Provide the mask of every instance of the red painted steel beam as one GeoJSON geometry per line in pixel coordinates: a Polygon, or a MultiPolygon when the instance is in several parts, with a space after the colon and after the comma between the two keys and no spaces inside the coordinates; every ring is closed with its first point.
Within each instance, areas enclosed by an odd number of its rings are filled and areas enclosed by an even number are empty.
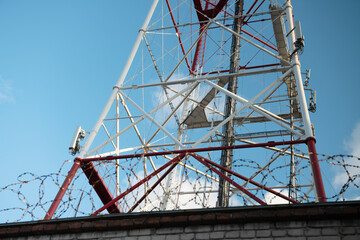
{"type": "MultiPolygon", "coordinates": [[[[98,172],[92,162],[87,162],[89,163],[82,163],[81,166],[82,169],[89,181],[89,184],[93,187],[103,204],[110,202],[113,198],[112,194],[110,192],[106,186],[98,172]]],[[[120,211],[117,205],[113,204],[106,208],[109,213],[120,213],[120,211]]]]}
{"type": "Polygon", "coordinates": [[[204,42],[202,52],[202,58],[201,65],[199,66],[203,67],[204,65],[205,51],[206,47],[207,37],[207,35],[208,37],[207,32],[203,35],[204,39],[204,42]]]}
{"type": "MultiPolygon", "coordinates": [[[[196,11],[199,21],[206,21],[210,19],[215,18],[223,8],[227,2],[229,0],[220,0],[216,5],[207,1],[206,0],[205,9],[202,8],[200,0],[194,0],[194,6],[197,11],[196,11]],[[214,7],[210,9],[208,9],[209,5],[210,4],[214,6],[214,7]]],[[[196,67],[199,61],[199,57],[201,50],[203,44],[203,54],[202,59],[204,58],[206,39],[206,33],[204,37],[204,34],[199,41],[198,41],[194,55],[191,71],[192,72],[194,73],[196,71],[196,67]],[[205,38],[204,45],[203,43],[203,39],[205,38]]],[[[199,32],[201,33],[205,27],[207,25],[204,23],[200,23],[200,27],[199,32]]]]}
{"type": "MultiPolygon", "coordinates": [[[[183,45],[180,35],[180,33],[175,20],[172,10],[170,5],[169,0],[166,0],[166,1],[171,18],[175,28],[176,34],[178,38],[179,43],[182,51],[185,56],[186,52],[183,45]]],[[[192,73],[191,70],[190,64],[186,56],[185,59],[185,60],[190,73],[190,74],[192,73]]]]}
{"type": "MultiPolygon", "coordinates": [[[[241,29],[241,33],[242,32],[255,39],[260,42],[269,47],[277,52],[278,52],[278,49],[262,40],[254,35],[250,33],[243,29],[241,29]]],[[[261,5],[262,5],[264,1],[255,9],[254,14],[258,9],[261,5]]],[[[247,21],[243,23],[243,25],[247,23],[252,16],[249,16],[248,20],[247,21]]],[[[232,17],[233,17],[235,16],[229,13],[228,14],[232,17]]],[[[250,10],[249,10],[247,14],[248,14],[250,10]]],[[[206,20],[205,18],[204,22],[206,20]]],[[[252,9],[253,5],[251,8],[252,9]]],[[[194,1],[195,3],[195,0],[194,1]]]]}
{"type": "Polygon", "coordinates": [[[240,190],[260,204],[263,205],[267,205],[265,202],[260,199],[243,187],[225,175],[205,161],[204,158],[203,158],[198,155],[191,153],[192,156],[197,160],[208,168],[212,171],[219,175],[219,177],[220,177],[227,181],[231,184],[233,185],[240,190]]]}
{"type": "MultiPolygon", "coordinates": [[[[216,7],[216,4],[213,3],[208,0],[202,0],[205,2],[215,7],[216,7]]],[[[223,9],[221,9],[221,12],[223,12],[228,15],[230,16],[234,16],[230,14],[230,13],[223,9]]]]}
{"type": "Polygon", "coordinates": [[[223,8],[228,1],[229,0],[220,0],[213,8],[205,10],[202,8],[201,1],[199,0],[193,0],[194,4],[194,9],[195,7],[196,11],[199,21],[207,21],[207,20],[215,18],[218,14],[223,8]]]}
{"type": "MultiPolygon", "coordinates": [[[[260,7],[265,1],[266,0],[263,0],[259,5],[254,11],[252,14],[255,14],[260,7]]],[[[246,21],[244,20],[243,24],[247,24],[252,17],[254,15],[251,15],[251,17],[250,15],[246,21]]]]}
{"type": "Polygon", "coordinates": [[[53,216],[68,188],[71,182],[75,176],[77,171],[81,164],[79,159],[77,158],[75,158],[74,163],[71,169],[65,179],[56,196],[49,209],[44,218],[44,220],[47,220],[52,219],[53,216]]]}
{"type": "Polygon", "coordinates": [[[93,213],[90,215],[96,215],[100,213],[104,210],[111,206],[131,192],[146,182],[169,166],[179,161],[183,158],[185,157],[186,153],[183,153],[174,158],[164,165],[140,181],[132,187],[128,189],[124,192],[115,198],[93,213]]]}
{"type": "MultiPolygon", "coordinates": [[[[219,13],[228,1],[229,0],[223,0],[219,1],[216,5],[207,1],[206,2],[206,8],[204,9],[202,8],[201,1],[199,0],[193,0],[194,2],[194,7],[196,11],[199,21],[206,21],[209,19],[215,18],[219,13]],[[207,9],[209,4],[213,5],[215,7],[211,9],[207,9]]],[[[194,73],[196,69],[196,66],[198,62],[200,51],[201,49],[203,36],[198,42],[196,48],[194,55],[193,62],[190,71],[192,73],[194,73]]],[[[241,29],[241,31],[251,37],[272,49],[278,52],[278,49],[259,38],[245,30],[241,29]]],[[[173,21],[174,25],[176,25],[176,23],[172,15],[171,9],[169,4],[167,0],[168,7],[170,11],[173,21]]],[[[249,10],[247,14],[249,14],[249,13],[256,4],[258,0],[256,0],[249,10]]],[[[202,23],[200,25],[200,33],[206,24],[202,23]]],[[[180,44],[182,45],[179,33],[178,34],[178,29],[176,28],[177,33],[179,37],[180,44]]],[[[260,7],[263,2],[262,2],[255,11],[260,7]]],[[[250,16],[249,16],[248,20],[252,17],[250,16]]],[[[183,50],[184,55],[185,54],[185,50],[183,50]]],[[[205,49],[205,45],[204,43],[204,47],[205,49]]]]}
{"type": "Polygon", "coordinates": [[[316,190],[317,195],[319,202],[326,202],[327,200],[323,182],[319,163],[317,155],[316,147],[315,145],[316,141],[314,137],[310,137],[308,138],[307,139],[307,144],[309,152],[310,160],[311,162],[312,172],[314,176],[314,182],[316,190]]]}
{"type": "Polygon", "coordinates": [[[241,179],[254,185],[271,193],[275,195],[293,203],[298,203],[298,201],[297,201],[269,188],[250,179],[225,167],[222,166],[208,159],[198,155],[194,153],[190,154],[192,155],[196,155],[200,158],[201,158],[208,163],[229,173],[241,179]]]}
{"type": "MultiPolygon", "coordinates": [[[[254,7],[258,1],[259,0],[255,0],[251,7],[250,7],[248,11],[245,15],[248,15],[254,7]]],[[[245,19],[243,19],[243,23],[245,24],[245,19]]],[[[251,16],[247,17],[250,18],[251,18],[251,16]]]]}
{"type": "Polygon", "coordinates": [[[217,151],[227,149],[238,149],[247,148],[268,147],[272,147],[282,145],[298,144],[307,143],[307,140],[293,140],[295,141],[291,141],[273,142],[272,141],[265,143],[245,144],[241,145],[225,146],[218,147],[198,148],[191,149],[175,150],[171,151],[157,152],[137,154],[123,155],[117,156],[97,157],[80,159],[82,163],[86,163],[87,162],[104,160],[105,161],[109,161],[117,159],[138,158],[142,157],[151,156],[157,156],[175,154],[189,153],[196,152],[217,151]]]}
{"type": "Polygon", "coordinates": [[[174,168],[178,163],[181,159],[179,159],[179,160],[172,164],[169,168],[154,184],[143,196],[139,199],[129,211],[128,213],[130,213],[146,198],[157,186],[174,168]]]}
{"type": "Polygon", "coordinates": [[[274,50],[278,52],[278,49],[267,43],[259,38],[248,32],[242,29],[241,31],[246,34],[260,42],[274,50]]]}
{"type": "MultiPolygon", "coordinates": [[[[200,39],[197,43],[197,44],[194,56],[193,61],[191,68],[191,72],[194,73],[196,69],[196,66],[198,62],[202,44],[204,36],[206,33],[203,35],[202,35],[200,39]]],[[[202,24],[201,22],[200,27],[199,33],[201,33],[204,29],[206,25],[203,22],[202,24]]]]}

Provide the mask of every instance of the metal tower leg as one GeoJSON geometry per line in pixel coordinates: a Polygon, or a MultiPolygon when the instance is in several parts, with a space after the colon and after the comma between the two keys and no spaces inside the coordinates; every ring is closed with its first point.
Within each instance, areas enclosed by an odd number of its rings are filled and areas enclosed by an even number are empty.
{"type": "MultiPolygon", "coordinates": [[[[311,166],[313,171],[313,178],[315,186],[318,199],[321,203],[326,201],[326,196],[323,184],[319,163],[317,157],[316,149],[315,144],[315,140],[311,125],[310,119],[305,96],[300,68],[300,64],[297,53],[292,55],[293,68],[292,67],[296,83],[298,96],[298,100],[303,121],[305,132],[305,136],[307,140],[307,144],[309,152],[311,162],[311,166]]],[[[294,52],[295,48],[294,44],[296,40],[295,32],[291,30],[294,29],[294,26],[291,1],[287,1],[285,7],[287,18],[288,19],[287,24],[288,31],[291,31],[290,35],[290,52],[294,52]]]]}
{"type": "Polygon", "coordinates": [[[44,218],[46,220],[51,219],[53,216],[67,190],[77,171],[81,164],[79,160],[75,159],[74,163],[72,167],[64,181],[55,198],[49,209],[44,218]]]}
{"type": "MultiPolygon", "coordinates": [[[[118,88],[122,86],[139,46],[145,34],[145,30],[147,27],[154,12],[159,0],[154,0],[151,6],[147,16],[140,31],[139,31],[138,35],[131,52],[124,68],[119,78],[117,83],[114,88],[110,97],[98,119],[94,126],[81,151],[79,155],[79,159],[85,157],[96,135],[111,107],[118,93],[118,88]]],[[[58,193],[55,198],[47,213],[46,214],[44,219],[51,219],[60,203],[66,191],[74,177],[77,171],[80,166],[80,162],[76,158],[75,162],[58,193]]]]}
{"type": "Polygon", "coordinates": [[[307,140],[307,146],[308,146],[311,163],[311,164],[315,186],[318,199],[321,202],[326,202],[327,200],[324,187],[321,173],[318,159],[317,154],[315,143],[316,142],[315,138],[311,137],[310,136],[307,140]]]}
{"type": "MultiPolygon", "coordinates": [[[[231,54],[230,63],[230,74],[238,72],[239,68],[239,61],[240,55],[239,51],[240,43],[240,39],[237,35],[233,35],[232,38],[231,54]]],[[[218,205],[222,207],[227,207],[229,204],[229,183],[222,178],[220,178],[219,185],[218,201],[218,205]]],[[[234,121],[233,119],[226,123],[223,129],[224,137],[223,146],[232,146],[234,142],[234,121]]],[[[227,168],[231,169],[232,165],[233,151],[232,149],[222,150],[221,157],[221,165],[227,168]]],[[[235,112],[236,100],[228,96],[226,97],[225,114],[225,119],[235,112]]],[[[237,77],[230,77],[227,89],[231,92],[236,93],[237,85],[237,77]]],[[[244,2],[243,0],[237,0],[235,7],[235,16],[242,15],[244,2]]],[[[233,31],[240,34],[241,30],[242,18],[234,18],[233,27],[233,31]]],[[[230,175],[226,172],[221,171],[224,175],[228,176],[230,175]]]]}
{"type": "Polygon", "coordinates": [[[89,149],[96,135],[111,107],[118,93],[118,90],[122,85],[133,61],[133,60],[142,40],[145,34],[145,29],[147,28],[153,14],[158,3],[158,0],[154,0],[151,6],[147,16],[144,22],[142,27],[139,32],[136,40],[127,61],[117,83],[114,87],[109,99],[99,117],[85,143],[79,155],[79,158],[82,158],[86,156],[89,149]]]}

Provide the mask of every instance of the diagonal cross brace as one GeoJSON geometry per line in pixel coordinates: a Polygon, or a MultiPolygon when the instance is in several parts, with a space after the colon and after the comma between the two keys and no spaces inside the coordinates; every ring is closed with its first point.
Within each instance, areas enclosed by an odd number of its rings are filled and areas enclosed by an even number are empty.
{"type": "MultiPolygon", "coordinates": [[[[145,119],[145,116],[141,116],[139,119],[133,122],[122,130],[114,135],[109,139],[98,146],[86,154],[89,156],[97,151],[122,134],[140,122],[145,119]]],[[[193,87],[195,83],[192,84],[186,87],[164,102],[159,105],[149,112],[150,115],[154,113],[160,109],[161,108],[168,104],[176,98],[178,97],[193,87]]]]}
{"type": "Polygon", "coordinates": [[[207,163],[212,165],[233,175],[245,181],[254,185],[271,193],[288,201],[294,203],[298,203],[297,201],[282,194],[257,182],[240,174],[233,171],[227,168],[215,163],[216,162],[211,161],[208,159],[200,156],[195,153],[190,154],[194,157],[195,157],[195,155],[199,158],[200,158],[207,163]]]}
{"type": "Polygon", "coordinates": [[[123,198],[128,194],[146,182],[169,166],[175,164],[186,156],[186,152],[182,153],[177,156],[154,172],[143,179],[136,184],[125,191],[115,198],[96,211],[92,214],[90,215],[96,215],[100,213],[104,210],[108,208],[110,206],[114,204],[118,201],[123,198]]]}
{"type": "Polygon", "coordinates": [[[205,162],[205,158],[193,153],[190,154],[197,160],[208,168],[212,171],[219,175],[219,177],[223,178],[225,180],[236,187],[238,189],[253,199],[261,205],[267,205],[267,204],[256,196],[240,185],[235,182],[235,181],[228,177],[212,166],[206,160],[205,162]]]}
{"type": "Polygon", "coordinates": [[[129,211],[129,213],[131,213],[149,194],[155,189],[157,185],[159,185],[164,178],[173,170],[182,159],[180,158],[178,158],[178,160],[172,164],[164,174],[157,180],[143,196],[139,199],[129,211]]]}
{"type": "Polygon", "coordinates": [[[199,21],[204,21],[215,18],[223,8],[228,1],[229,0],[221,0],[213,7],[215,8],[207,9],[203,9],[202,5],[200,0],[193,0],[194,4],[194,9],[195,7],[196,11],[199,21]]]}
{"type": "MultiPolygon", "coordinates": [[[[113,197],[105,185],[100,176],[94,167],[93,163],[84,161],[78,158],[75,158],[74,163],[68,174],[65,179],[57,194],[49,209],[44,218],[44,220],[48,220],[53,218],[55,212],[63,198],[68,188],[75,176],[78,169],[81,167],[89,180],[89,183],[93,186],[99,197],[104,204],[112,200],[113,197]]],[[[115,204],[111,204],[106,208],[109,213],[120,213],[120,211],[115,204]]]]}
{"type": "MultiPolygon", "coordinates": [[[[81,167],[84,173],[88,179],[89,180],[89,184],[93,187],[103,204],[105,204],[109,202],[113,199],[113,197],[108,189],[105,184],[92,162],[89,162],[85,164],[83,163],[82,162],[81,167]]],[[[120,211],[117,205],[113,204],[108,207],[107,206],[107,210],[110,214],[113,213],[120,213],[120,211]]]]}

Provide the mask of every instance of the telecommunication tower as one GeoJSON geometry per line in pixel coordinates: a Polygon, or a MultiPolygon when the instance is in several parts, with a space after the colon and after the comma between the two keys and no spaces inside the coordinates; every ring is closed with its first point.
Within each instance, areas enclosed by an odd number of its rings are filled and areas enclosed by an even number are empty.
{"type": "MultiPolygon", "coordinates": [[[[77,128],[71,147],[73,153],[78,154],[70,171],[44,219],[52,218],[73,178],[82,171],[97,194],[98,208],[91,214],[96,215],[106,210],[111,213],[252,205],[264,205],[279,202],[287,204],[316,201],[325,202],[326,198],[316,151],[314,131],[310,120],[299,57],[305,45],[299,22],[294,23],[293,8],[290,0],[269,1],[265,0],[154,0],[149,10],[121,74],[104,108],[94,126],[86,135],[84,130],[77,128]],[[84,143],[80,148],[81,138],[85,138],[84,143]]],[[[309,110],[314,111],[313,94],[309,110]]]]}

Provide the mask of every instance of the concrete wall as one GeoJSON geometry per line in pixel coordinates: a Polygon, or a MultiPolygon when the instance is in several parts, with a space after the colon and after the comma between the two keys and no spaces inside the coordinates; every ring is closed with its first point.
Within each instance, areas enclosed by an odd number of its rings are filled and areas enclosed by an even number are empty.
{"type": "Polygon", "coordinates": [[[7,224],[0,225],[0,239],[105,239],[146,240],[215,239],[304,239],[315,240],[324,239],[328,240],[337,239],[360,240],[360,201],[354,202],[345,202],[318,204],[264,206],[208,209],[168,212],[159,212],[135,214],[121,214],[56,220],[7,224]]]}

